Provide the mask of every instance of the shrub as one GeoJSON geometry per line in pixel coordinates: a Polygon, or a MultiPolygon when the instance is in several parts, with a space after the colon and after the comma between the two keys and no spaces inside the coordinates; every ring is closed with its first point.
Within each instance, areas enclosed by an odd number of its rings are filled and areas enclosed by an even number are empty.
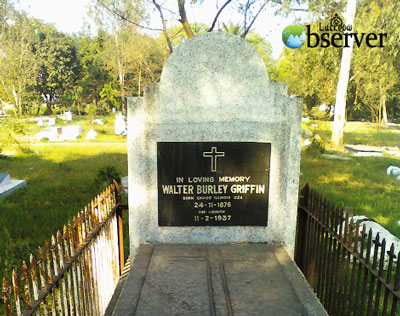
{"type": "Polygon", "coordinates": [[[96,179],[95,177],[95,182],[98,186],[102,188],[106,187],[112,183],[113,183],[114,178],[120,185],[121,183],[121,175],[119,171],[113,166],[109,165],[98,169],[96,179]]]}

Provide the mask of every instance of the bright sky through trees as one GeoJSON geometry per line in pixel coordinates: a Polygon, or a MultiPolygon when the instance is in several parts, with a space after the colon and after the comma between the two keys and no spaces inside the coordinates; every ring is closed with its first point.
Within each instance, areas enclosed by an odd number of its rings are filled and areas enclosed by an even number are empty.
{"type": "MultiPolygon", "coordinates": [[[[16,7],[21,10],[28,12],[30,16],[38,18],[48,23],[52,23],[61,31],[69,33],[77,32],[81,30],[85,23],[90,23],[94,33],[95,26],[87,15],[89,5],[91,4],[91,0],[20,0],[16,7]]],[[[275,10],[267,7],[254,23],[254,30],[272,44],[273,54],[274,59],[278,57],[284,46],[281,38],[282,30],[288,25],[292,24],[295,18],[293,15],[287,18],[273,15],[275,10]]],[[[191,23],[198,22],[203,22],[210,25],[217,11],[215,0],[206,0],[203,5],[191,5],[189,0],[187,6],[188,18],[191,23]]],[[[229,18],[234,23],[239,23],[238,15],[233,8],[231,9],[226,8],[220,17],[225,21],[229,18]]],[[[150,16],[150,23],[152,26],[161,27],[161,24],[158,12],[153,12],[150,16]]],[[[177,12],[176,0],[166,0],[164,6],[177,12]]],[[[169,26],[178,25],[178,16],[176,19],[168,21],[169,26]]],[[[151,11],[155,8],[150,7],[151,11]]]]}

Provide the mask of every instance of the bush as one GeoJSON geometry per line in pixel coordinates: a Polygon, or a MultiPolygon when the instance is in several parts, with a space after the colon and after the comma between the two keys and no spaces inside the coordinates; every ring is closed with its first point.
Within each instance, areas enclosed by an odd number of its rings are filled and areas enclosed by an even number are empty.
{"type": "Polygon", "coordinates": [[[325,145],[324,143],[319,136],[320,135],[313,135],[310,145],[307,146],[306,151],[308,153],[312,154],[319,155],[325,152],[325,145]]]}
{"type": "Polygon", "coordinates": [[[121,184],[121,173],[113,166],[104,166],[106,167],[99,168],[97,172],[97,175],[95,179],[95,183],[101,188],[102,188],[106,187],[112,183],[113,183],[114,178],[115,179],[117,183],[121,184]]]}

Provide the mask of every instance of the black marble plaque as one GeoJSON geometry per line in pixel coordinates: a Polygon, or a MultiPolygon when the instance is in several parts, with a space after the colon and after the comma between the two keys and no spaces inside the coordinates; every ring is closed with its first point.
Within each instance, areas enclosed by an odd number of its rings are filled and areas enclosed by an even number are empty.
{"type": "Polygon", "coordinates": [[[160,142],[157,145],[158,178],[158,218],[159,226],[267,226],[268,210],[269,176],[271,143],[238,142],[160,142]]]}

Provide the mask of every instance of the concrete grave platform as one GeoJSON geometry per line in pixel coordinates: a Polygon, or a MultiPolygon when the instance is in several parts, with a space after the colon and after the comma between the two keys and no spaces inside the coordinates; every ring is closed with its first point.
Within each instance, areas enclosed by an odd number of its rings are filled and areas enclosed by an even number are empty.
{"type": "Polygon", "coordinates": [[[143,245],[139,247],[139,251],[132,264],[132,268],[123,288],[113,315],[118,316],[135,315],[139,316],[162,315],[184,315],[197,316],[212,315],[216,316],[225,315],[245,316],[278,315],[290,316],[307,315],[323,316],[327,314],[293,261],[282,247],[264,244],[237,244],[233,245],[143,245]]]}
{"type": "Polygon", "coordinates": [[[5,173],[0,173],[0,199],[5,197],[5,196],[9,195],[18,189],[23,187],[27,185],[27,184],[26,180],[11,180],[10,175],[5,173]]]}

